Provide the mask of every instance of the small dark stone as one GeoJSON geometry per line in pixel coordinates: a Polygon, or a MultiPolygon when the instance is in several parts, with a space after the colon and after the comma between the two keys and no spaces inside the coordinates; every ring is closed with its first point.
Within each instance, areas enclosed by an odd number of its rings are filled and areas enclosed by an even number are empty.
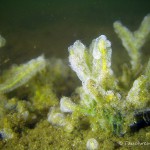
{"type": "Polygon", "coordinates": [[[150,126],[150,109],[146,109],[148,110],[141,111],[137,113],[134,114],[134,115],[136,122],[132,124],[130,124],[130,128],[132,132],[134,132],[138,131],[142,128],[150,126]]]}

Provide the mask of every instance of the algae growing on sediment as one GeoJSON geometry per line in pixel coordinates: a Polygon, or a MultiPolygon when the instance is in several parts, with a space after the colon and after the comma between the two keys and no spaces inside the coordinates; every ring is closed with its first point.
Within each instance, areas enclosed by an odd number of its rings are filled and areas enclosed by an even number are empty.
{"type": "Polygon", "coordinates": [[[0,126],[0,148],[5,149],[28,149],[32,150],[41,149],[60,149],[64,150],[77,149],[81,150],[84,149],[92,150],[101,149],[107,150],[118,149],[148,149],[150,146],[150,98],[150,59],[147,65],[141,65],[141,48],[148,37],[150,30],[150,15],[147,15],[143,20],[138,30],[133,33],[119,22],[114,22],[114,27],[116,32],[121,39],[124,47],[127,51],[131,60],[130,63],[123,64],[122,75],[117,77],[113,71],[111,65],[111,58],[112,54],[111,43],[104,34],[92,41],[91,45],[88,48],[79,40],[69,47],[69,61],[71,69],[66,65],[64,61],[57,59],[48,60],[44,56],[40,56],[24,64],[14,66],[2,75],[0,87],[0,115],[1,119],[0,126]],[[83,86],[79,86],[76,76],[71,70],[75,72],[83,86]],[[12,77],[8,76],[12,71],[12,77]]]}

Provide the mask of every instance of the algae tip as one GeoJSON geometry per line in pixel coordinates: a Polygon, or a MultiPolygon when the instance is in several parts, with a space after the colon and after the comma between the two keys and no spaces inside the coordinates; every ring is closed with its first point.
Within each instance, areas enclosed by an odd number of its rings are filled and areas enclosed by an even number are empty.
{"type": "Polygon", "coordinates": [[[0,48],[4,46],[5,46],[6,42],[5,38],[0,35],[0,48]]]}
{"type": "Polygon", "coordinates": [[[1,83],[0,86],[0,93],[7,93],[14,90],[15,89],[21,86],[26,83],[34,76],[40,71],[45,68],[46,64],[46,58],[45,60],[44,55],[42,55],[38,57],[27,62],[27,63],[14,67],[13,66],[11,70],[10,71],[11,75],[9,79],[8,77],[5,82],[4,80],[4,83],[1,83]]]}

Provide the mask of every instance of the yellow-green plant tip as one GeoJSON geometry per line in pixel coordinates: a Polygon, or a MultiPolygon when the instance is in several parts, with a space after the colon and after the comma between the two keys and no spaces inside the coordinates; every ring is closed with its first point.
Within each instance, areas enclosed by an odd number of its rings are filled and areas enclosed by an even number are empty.
{"type": "Polygon", "coordinates": [[[133,109],[143,109],[149,101],[149,95],[150,97],[149,91],[147,85],[148,84],[150,84],[150,80],[148,80],[147,76],[143,75],[142,75],[137,79],[135,80],[132,87],[128,93],[126,100],[129,105],[132,105],[133,109]]]}
{"type": "Polygon", "coordinates": [[[65,126],[66,124],[66,122],[65,115],[60,112],[58,108],[52,107],[51,107],[49,112],[48,115],[48,122],[49,122],[54,125],[61,126],[65,126]]]}
{"type": "Polygon", "coordinates": [[[131,59],[132,70],[135,71],[140,67],[141,63],[141,48],[144,44],[150,32],[150,15],[147,15],[143,20],[138,30],[134,32],[132,32],[126,27],[121,24],[121,22],[117,21],[114,23],[114,27],[115,31],[118,35],[121,40],[123,45],[127,51],[131,59]]]}
{"type": "Polygon", "coordinates": [[[93,50],[92,49],[93,53],[93,61],[92,74],[95,76],[97,76],[98,80],[101,82],[105,77],[106,76],[112,75],[111,64],[111,54],[112,52],[111,47],[111,43],[107,38],[105,35],[102,35],[97,38],[98,39],[93,40],[92,44],[93,50]]]}
{"type": "Polygon", "coordinates": [[[62,97],[60,100],[60,110],[63,112],[70,112],[70,113],[74,111],[76,107],[76,104],[72,102],[70,98],[66,97],[62,97]]]}
{"type": "Polygon", "coordinates": [[[7,80],[3,82],[5,83],[1,83],[0,86],[0,93],[6,93],[12,91],[17,88],[28,82],[31,78],[37,74],[37,72],[41,71],[46,65],[46,61],[43,55],[38,57],[34,59],[33,59],[26,63],[19,66],[13,67],[10,73],[11,73],[10,78],[6,79],[7,80]]]}
{"type": "Polygon", "coordinates": [[[3,38],[0,34],[0,48],[4,46],[5,46],[6,42],[5,38],[3,38]]]}

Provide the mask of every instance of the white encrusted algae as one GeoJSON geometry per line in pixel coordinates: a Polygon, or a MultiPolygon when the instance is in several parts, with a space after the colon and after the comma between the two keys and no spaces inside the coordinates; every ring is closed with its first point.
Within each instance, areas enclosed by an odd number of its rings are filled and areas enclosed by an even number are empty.
{"type": "MultiPolygon", "coordinates": [[[[110,107],[116,107],[115,102],[119,99],[116,93],[111,88],[116,86],[114,80],[113,72],[111,68],[111,56],[112,52],[111,48],[111,44],[110,42],[105,35],[101,35],[93,41],[89,49],[84,46],[80,41],[76,41],[73,45],[69,47],[69,61],[72,69],[75,71],[79,78],[82,82],[82,88],[79,89],[80,100],[78,104],[73,103],[71,99],[71,98],[66,97],[62,97],[60,100],[60,110],[63,112],[57,112],[57,108],[51,108],[51,109],[48,115],[48,120],[51,124],[65,127],[66,130],[67,126],[72,130],[74,126],[74,122],[72,125],[73,120],[72,122],[68,122],[64,114],[62,113],[72,113],[73,117],[78,118],[79,114],[93,116],[97,117],[101,115],[102,117],[102,113],[94,108],[97,104],[98,105],[98,109],[103,109],[102,106],[106,106],[107,108],[108,103],[111,103],[110,107]],[[56,112],[58,113],[53,113],[56,112]]],[[[94,123],[91,123],[92,130],[96,131],[97,126],[94,125],[94,123]]],[[[106,125],[109,122],[105,121],[104,121],[106,125]]],[[[102,123],[100,126],[103,127],[102,123]]],[[[100,117],[99,120],[101,120],[100,117]]]]}
{"type": "Polygon", "coordinates": [[[19,66],[13,67],[11,71],[10,69],[10,73],[11,73],[9,78],[5,80],[3,84],[2,82],[0,85],[0,93],[7,93],[14,90],[15,89],[21,86],[26,83],[34,76],[40,71],[45,68],[46,64],[46,61],[43,55],[42,55],[38,57],[34,59],[33,59],[26,63],[19,66]]]}
{"type": "Polygon", "coordinates": [[[86,48],[79,40],[77,41],[73,44],[73,45],[68,48],[70,54],[69,57],[69,61],[71,65],[71,68],[75,71],[78,76],[79,79],[83,82],[87,79],[90,73],[89,67],[88,66],[86,62],[86,56],[85,58],[86,52],[86,48]]]}
{"type": "Polygon", "coordinates": [[[62,97],[60,100],[60,110],[63,112],[69,112],[70,113],[74,111],[76,107],[76,104],[72,102],[70,98],[66,97],[62,97]]]}
{"type": "Polygon", "coordinates": [[[4,129],[0,130],[1,138],[5,140],[6,141],[13,138],[14,136],[14,134],[12,130],[8,128],[2,128],[4,129]]]}
{"type": "MultiPolygon", "coordinates": [[[[55,125],[67,127],[68,125],[68,130],[72,131],[80,122],[80,118],[85,118],[88,122],[92,131],[95,132],[99,130],[105,132],[104,135],[109,136],[114,134],[119,136],[129,131],[131,120],[134,120],[134,113],[145,109],[149,103],[150,91],[149,93],[150,85],[150,60],[148,63],[145,73],[141,74],[141,73],[138,69],[140,62],[140,49],[144,43],[149,31],[149,16],[147,16],[142,23],[138,31],[133,34],[125,27],[119,22],[117,22],[114,24],[116,31],[119,35],[122,41],[124,46],[127,50],[131,59],[132,68],[130,70],[127,65],[124,67],[123,74],[120,78],[116,79],[113,73],[111,66],[111,58],[112,52],[111,47],[111,43],[104,34],[93,40],[93,41],[89,49],[84,46],[80,41],[76,41],[73,45],[69,47],[69,59],[70,65],[73,71],[75,71],[82,83],[82,87],[78,88],[75,92],[76,96],[68,97],[62,97],[60,100],[60,104],[59,108],[55,108],[52,112],[50,111],[48,119],[50,123],[55,125]],[[140,36],[143,32],[143,34],[140,38],[140,36]],[[57,113],[53,113],[55,110],[57,113]],[[57,109],[59,109],[58,113],[57,109]]],[[[87,145],[87,149],[90,150],[98,149],[98,142],[93,138],[88,140],[87,145]]]]}
{"type": "Polygon", "coordinates": [[[134,32],[134,36],[136,39],[136,45],[137,49],[140,49],[144,44],[145,43],[148,36],[150,32],[150,14],[146,15],[148,16],[145,16],[138,30],[134,32]]]}
{"type": "Polygon", "coordinates": [[[146,77],[142,75],[143,76],[141,76],[136,80],[134,81],[133,85],[128,94],[126,98],[126,101],[131,103],[134,107],[138,108],[143,106],[144,104],[145,106],[145,102],[144,102],[147,98],[143,101],[143,97],[142,99],[140,95],[143,94],[141,93],[148,94],[148,93],[147,89],[146,91],[142,89],[145,89],[145,86],[144,88],[146,81],[146,77]]]}
{"type": "Polygon", "coordinates": [[[90,140],[89,138],[86,145],[87,149],[88,150],[98,150],[99,146],[99,145],[96,139],[92,138],[90,140]]]}
{"type": "Polygon", "coordinates": [[[150,91],[149,93],[150,85],[150,61],[149,59],[148,66],[147,64],[145,75],[142,75],[135,80],[132,87],[128,93],[128,94],[126,98],[127,103],[131,104],[133,107],[137,109],[141,109],[145,107],[149,101],[150,91]]]}
{"type": "Polygon", "coordinates": [[[73,131],[74,127],[73,124],[70,123],[70,122],[62,112],[61,114],[61,110],[60,112],[59,108],[55,107],[51,107],[48,114],[48,119],[47,117],[48,122],[55,126],[63,126],[66,132],[70,132],[69,133],[73,131]]]}
{"type": "Polygon", "coordinates": [[[54,125],[61,126],[65,126],[66,124],[66,120],[64,114],[61,113],[58,108],[52,107],[51,107],[49,112],[48,115],[48,122],[49,122],[54,125]]]}
{"type": "Polygon", "coordinates": [[[111,58],[112,52],[111,47],[111,43],[107,38],[105,35],[102,35],[100,36],[94,40],[93,40],[91,48],[92,46],[93,50],[93,54],[92,52],[93,57],[92,72],[93,78],[96,78],[100,83],[104,81],[102,80],[105,80],[105,77],[111,76],[113,73],[113,71],[111,69],[111,58]]]}
{"type": "Polygon", "coordinates": [[[132,67],[133,70],[137,70],[141,63],[141,54],[140,50],[141,48],[144,44],[146,40],[148,35],[150,32],[150,15],[147,15],[143,20],[141,24],[141,25],[138,30],[132,33],[127,27],[123,26],[121,22],[117,21],[114,23],[114,27],[115,31],[118,35],[122,41],[123,46],[124,46],[128,53],[131,59],[131,63],[132,67]]]}
{"type": "Polygon", "coordinates": [[[73,44],[74,45],[69,47],[69,51],[70,55],[69,56],[69,60],[71,67],[76,73],[81,81],[82,81],[83,87],[87,88],[85,86],[85,85],[90,78],[98,84],[97,86],[101,85],[106,82],[107,79],[110,81],[106,83],[114,82],[113,81],[113,72],[111,68],[111,58],[112,52],[111,47],[111,43],[104,34],[93,40],[93,41],[89,49],[85,48],[87,47],[79,41],[77,41],[73,44]]]}

